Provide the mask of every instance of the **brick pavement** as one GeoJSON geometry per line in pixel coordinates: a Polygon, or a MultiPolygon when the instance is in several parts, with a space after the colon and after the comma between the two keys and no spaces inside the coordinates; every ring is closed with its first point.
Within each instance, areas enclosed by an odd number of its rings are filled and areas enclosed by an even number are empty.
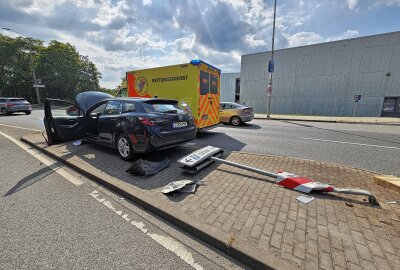
{"type": "MultiPolygon", "coordinates": [[[[187,215],[196,222],[204,223],[231,236],[231,244],[243,242],[260,251],[277,257],[303,269],[400,269],[400,205],[386,205],[386,201],[400,200],[400,194],[377,185],[373,181],[374,173],[343,166],[315,161],[238,152],[225,153],[223,158],[271,171],[283,170],[323,182],[330,183],[338,187],[349,187],[367,189],[373,192],[380,203],[380,207],[372,207],[365,200],[364,196],[321,194],[314,194],[315,200],[308,204],[299,203],[296,198],[300,193],[280,187],[272,182],[270,178],[224,165],[213,164],[197,174],[193,175],[184,173],[175,160],[194,150],[183,146],[159,153],[171,159],[171,165],[157,175],[150,177],[135,177],[124,172],[130,166],[129,162],[122,161],[114,151],[88,144],[76,146],[69,143],[46,148],[65,159],[72,158],[81,160],[83,166],[91,166],[140,189],[151,198],[165,203],[187,215]],[[188,179],[203,182],[195,194],[183,194],[172,196],[165,196],[159,192],[170,181],[188,179]]],[[[34,143],[43,144],[43,139],[36,134],[27,138],[34,143]]]]}

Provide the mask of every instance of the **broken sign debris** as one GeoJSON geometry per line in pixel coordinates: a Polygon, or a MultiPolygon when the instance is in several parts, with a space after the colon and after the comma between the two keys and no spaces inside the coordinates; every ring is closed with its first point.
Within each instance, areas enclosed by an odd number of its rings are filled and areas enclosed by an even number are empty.
{"type": "Polygon", "coordinates": [[[298,196],[296,199],[301,202],[307,204],[314,200],[315,199],[314,197],[306,196],[298,196]]]}
{"type": "Polygon", "coordinates": [[[190,180],[178,180],[180,181],[175,181],[171,182],[164,187],[161,191],[163,194],[167,194],[172,192],[177,191],[188,193],[194,193],[197,185],[197,183],[190,180]]]}

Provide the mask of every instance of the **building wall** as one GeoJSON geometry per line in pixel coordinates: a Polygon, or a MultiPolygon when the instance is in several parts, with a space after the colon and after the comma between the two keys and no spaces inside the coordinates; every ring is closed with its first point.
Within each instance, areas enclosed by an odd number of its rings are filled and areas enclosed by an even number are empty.
{"type": "MultiPolygon", "coordinates": [[[[273,75],[273,88],[272,113],[281,114],[330,115],[346,116],[351,115],[354,105],[354,95],[363,95],[357,106],[357,116],[381,116],[384,97],[393,96],[400,96],[400,32],[379,35],[285,49],[275,51],[275,71],[273,75]]],[[[267,103],[266,90],[268,75],[267,65],[270,58],[270,52],[243,55],[241,62],[241,100],[254,107],[255,111],[259,113],[267,111],[267,103]]]]}
{"type": "Polygon", "coordinates": [[[230,102],[234,102],[235,100],[235,89],[236,79],[240,77],[240,73],[221,73],[221,77],[220,92],[221,93],[220,100],[223,101],[230,102]]]}

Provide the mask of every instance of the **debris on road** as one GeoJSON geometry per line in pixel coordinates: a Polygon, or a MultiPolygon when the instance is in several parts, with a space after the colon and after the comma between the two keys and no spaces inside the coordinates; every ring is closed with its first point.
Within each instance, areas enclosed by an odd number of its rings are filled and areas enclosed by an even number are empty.
{"type": "Polygon", "coordinates": [[[157,173],[166,168],[169,164],[169,159],[165,158],[160,159],[162,160],[149,160],[139,159],[134,162],[133,163],[126,171],[128,173],[133,175],[142,176],[149,176],[157,174],[157,173]]]}
{"type": "Polygon", "coordinates": [[[83,140],[77,140],[72,143],[74,144],[72,145],[77,146],[81,145],[82,141],[83,140]]]}
{"type": "Polygon", "coordinates": [[[396,201],[387,201],[386,204],[398,204],[398,202],[396,201]]]}
{"type": "Polygon", "coordinates": [[[314,197],[306,196],[301,195],[303,196],[298,196],[296,199],[301,202],[307,204],[316,199],[314,197]]]}
{"type": "Polygon", "coordinates": [[[313,181],[313,180],[283,171],[279,171],[278,173],[274,173],[226,160],[216,157],[222,155],[223,150],[217,147],[208,146],[197,150],[194,152],[178,160],[178,163],[185,165],[181,168],[188,172],[193,173],[197,172],[213,162],[218,162],[242,169],[254,172],[276,179],[275,183],[286,188],[291,189],[305,193],[316,192],[332,192],[355,195],[366,195],[370,204],[375,205],[379,205],[376,198],[372,192],[364,190],[345,188],[336,188],[328,184],[313,181]]]}
{"type": "Polygon", "coordinates": [[[180,181],[175,181],[171,182],[164,187],[161,191],[163,194],[167,194],[175,191],[179,191],[189,193],[193,193],[195,190],[197,185],[198,184],[190,180],[178,180],[180,181]]]}

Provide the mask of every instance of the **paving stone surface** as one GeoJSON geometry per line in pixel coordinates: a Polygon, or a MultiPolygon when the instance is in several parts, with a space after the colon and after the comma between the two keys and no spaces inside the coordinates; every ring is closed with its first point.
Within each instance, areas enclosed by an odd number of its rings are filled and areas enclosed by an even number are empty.
{"type": "MultiPolygon", "coordinates": [[[[296,199],[301,193],[281,187],[275,184],[271,178],[228,166],[214,163],[202,171],[194,175],[183,172],[175,160],[193,151],[193,148],[183,146],[157,153],[170,159],[170,166],[153,177],[138,177],[127,174],[125,170],[132,164],[121,160],[113,150],[90,144],[74,146],[71,142],[46,148],[66,159],[75,158],[82,160],[82,166],[93,166],[103,172],[135,186],[154,199],[180,210],[195,220],[208,224],[232,236],[234,240],[246,242],[256,249],[272,254],[302,269],[400,269],[400,204],[386,204],[387,201],[400,201],[400,194],[375,184],[373,180],[374,173],[344,166],[309,160],[236,152],[224,153],[223,158],[270,171],[283,170],[318,181],[332,184],[338,187],[346,187],[364,189],[373,191],[381,205],[374,208],[366,202],[365,197],[339,194],[312,194],[316,199],[308,204],[299,203],[296,199]],[[160,191],[168,182],[186,179],[202,182],[195,194],[176,194],[172,196],[165,196],[160,191]]],[[[44,146],[42,138],[37,135],[33,135],[28,139],[44,146]]]]}

